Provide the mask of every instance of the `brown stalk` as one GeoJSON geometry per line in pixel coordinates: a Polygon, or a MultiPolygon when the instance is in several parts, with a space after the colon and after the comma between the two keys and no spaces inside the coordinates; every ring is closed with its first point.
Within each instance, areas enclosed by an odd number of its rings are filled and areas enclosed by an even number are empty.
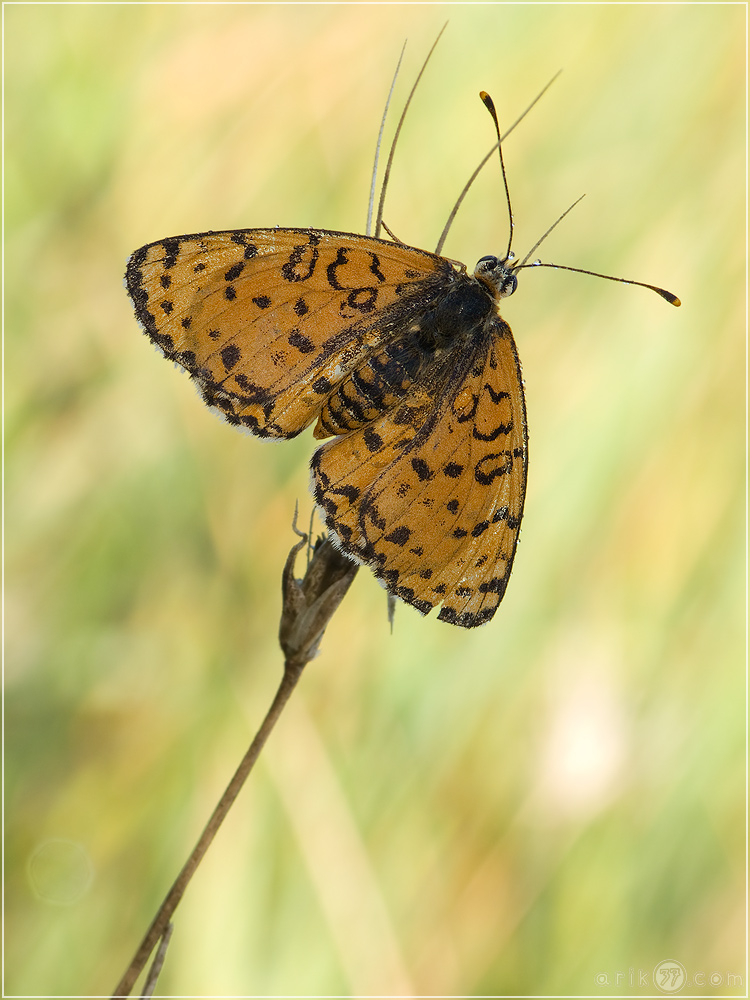
{"type": "Polygon", "coordinates": [[[337,550],[327,538],[317,541],[303,580],[293,577],[296,555],[307,542],[309,536],[297,530],[295,513],[294,531],[300,538],[289,553],[282,575],[283,602],[279,638],[285,659],[283,676],[272,703],[258,731],[213,812],[199,839],[157,912],[130,964],[113,992],[112,997],[128,997],[158,942],[160,947],[142,996],[149,996],[153,993],[172,929],[171,919],[200,863],[241,790],[260,753],[292,693],[306,664],[315,656],[326,627],[356,575],[358,565],[337,550]]]}

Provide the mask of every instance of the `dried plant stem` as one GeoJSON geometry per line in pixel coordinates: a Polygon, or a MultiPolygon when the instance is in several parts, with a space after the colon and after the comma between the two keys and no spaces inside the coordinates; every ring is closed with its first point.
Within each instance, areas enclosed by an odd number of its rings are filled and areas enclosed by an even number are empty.
{"type": "Polygon", "coordinates": [[[128,968],[111,997],[128,997],[157,942],[162,942],[143,996],[152,995],[164,958],[171,929],[170,921],[190,881],[237,797],[297,683],[305,666],[316,654],[328,623],[343,599],[358,570],[358,565],[334,547],[330,540],[319,539],[314,548],[303,579],[294,578],[295,558],[308,541],[308,535],[296,529],[296,510],[292,528],[300,540],[292,548],[287,558],[282,575],[282,610],[279,639],[285,658],[283,677],[270,707],[256,735],[211,816],[195,847],[164,900],[128,968]]]}
{"type": "Polygon", "coordinates": [[[167,925],[158,945],[156,955],[147,975],[142,994],[141,1000],[149,1000],[153,995],[166,956],[166,952],[174,929],[174,925],[170,921],[167,925]]]}
{"type": "Polygon", "coordinates": [[[173,914],[194,874],[240,791],[297,683],[307,660],[291,657],[286,662],[282,679],[271,706],[250,746],[223,794],[196,845],[164,900],[128,968],[112,994],[113,998],[129,996],[155,945],[163,937],[173,914]]]}

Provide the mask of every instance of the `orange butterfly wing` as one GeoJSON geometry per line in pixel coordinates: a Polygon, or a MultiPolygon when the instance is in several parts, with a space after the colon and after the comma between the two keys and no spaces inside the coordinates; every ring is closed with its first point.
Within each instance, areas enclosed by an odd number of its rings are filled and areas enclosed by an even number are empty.
{"type": "Polygon", "coordinates": [[[332,391],[387,335],[390,313],[415,309],[456,272],[447,260],[410,247],[351,234],[299,229],[253,229],[206,233],[172,238],[150,244],[133,253],[127,265],[126,282],[137,316],[151,340],[195,379],[208,406],[217,407],[230,423],[241,425],[258,435],[287,438],[298,434],[316,417],[332,391]]]}
{"type": "Polygon", "coordinates": [[[336,436],[313,456],[314,495],[343,550],[371,567],[389,590],[424,613],[442,603],[439,619],[469,628],[491,619],[503,595],[512,564],[523,507],[526,478],[526,420],[520,369],[510,328],[497,314],[494,284],[472,278],[449,260],[405,245],[351,234],[299,229],[258,229],[205,233],[162,240],[139,249],[129,260],[125,279],[138,317],[150,339],[197,382],[205,400],[229,421],[261,436],[293,437],[317,418],[316,437],[336,436]]]}
{"type": "Polygon", "coordinates": [[[511,571],[524,504],[527,467],[526,417],[519,361],[509,326],[496,314],[487,320],[478,338],[458,347],[429,375],[434,385],[412,396],[374,422],[324,445],[313,455],[314,494],[345,551],[370,566],[388,590],[425,613],[442,603],[439,619],[469,628],[490,620],[503,596],[511,571]]]}

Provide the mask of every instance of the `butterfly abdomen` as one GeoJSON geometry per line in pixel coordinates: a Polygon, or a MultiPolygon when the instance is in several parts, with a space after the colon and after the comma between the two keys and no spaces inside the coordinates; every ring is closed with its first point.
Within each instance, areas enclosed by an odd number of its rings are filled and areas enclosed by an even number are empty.
{"type": "Polygon", "coordinates": [[[415,341],[410,342],[397,340],[372,356],[344,381],[328,399],[321,412],[314,434],[319,439],[348,432],[373,421],[402,401],[412,388],[421,371],[431,363],[433,352],[422,349],[415,341]]]}

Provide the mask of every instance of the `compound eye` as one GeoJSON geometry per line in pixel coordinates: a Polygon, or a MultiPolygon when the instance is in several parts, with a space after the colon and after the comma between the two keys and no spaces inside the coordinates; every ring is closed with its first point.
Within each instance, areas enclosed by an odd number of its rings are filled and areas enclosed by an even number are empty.
{"type": "Polygon", "coordinates": [[[498,259],[496,256],[489,255],[487,256],[481,257],[477,263],[478,268],[481,264],[488,270],[494,269],[498,263],[498,259]]]}
{"type": "Polygon", "coordinates": [[[505,297],[512,295],[516,290],[518,281],[515,273],[510,272],[504,279],[500,288],[500,296],[505,297]]]}

